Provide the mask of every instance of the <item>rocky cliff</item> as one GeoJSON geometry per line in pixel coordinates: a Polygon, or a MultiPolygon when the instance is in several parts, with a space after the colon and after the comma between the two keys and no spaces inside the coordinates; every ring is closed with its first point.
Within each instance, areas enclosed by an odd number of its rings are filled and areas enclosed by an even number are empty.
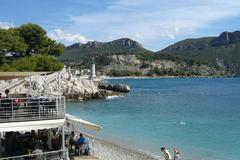
{"type": "Polygon", "coordinates": [[[116,71],[121,72],[127,71],[133,73],[131,74],[137,73],[143,76],[144,75],[148,75],[152,76],[156,75],[165,76],[161,72],[165,73],[166,75],[173,76],[191,76],[191,74],[196,76],[201,76],[222,75],[224,74],[224,70],[217,69],[203,64],[187,64],[186,62],[182,61],[181,62],[163,59],[161,60],[147,61],[138,59],[135,55],[114,55],[112,56],[108,56],[110,63],[109,65],[103,66],[103,72],[107,74],[116,71]],[[168,73],[165,72],[168,71],[168,73]]]}
{"type": "Polygon", "coordinates": [[[178,55],[179,56],[201,62],[205,63],[216,68],[220,68],[224,70],[227,75],[240,75],[240,31],[237,31],[233,32],[224,32],[219,35],[220,36],[214,37],[209,37],[193,39],[188,39],[181,41],[169,46],[162,50],[157,52],[157,53],[162,54],[170,54],[174,56],[178,55]]]}

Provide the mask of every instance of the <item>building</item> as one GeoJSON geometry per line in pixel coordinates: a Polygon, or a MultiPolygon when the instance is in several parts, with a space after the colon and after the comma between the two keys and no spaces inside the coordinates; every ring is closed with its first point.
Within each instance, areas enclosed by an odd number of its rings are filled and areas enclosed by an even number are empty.
{"type": "Polygon", "coordinates": [[[92,60],[92,61],[90,69],[90,78],[89,76],[90,80],[94,80],[92,79],[96,78],[95,65],[95,61],[93,57],[92,60]]]}
{"type": "MultiPolygon", "coordinates": [[[[100,130],[102,127],[75,117],[71,115],[66,114],[65,97],[59,96],[40,96],[38,97],[22,97],[24,98],[17,97],[13,98],[9,97],[5,97],[0,99],[0,159],[32,159],[35,157],[44,157],[44,159],[61,159],[65,160],[69,159],[68,149],[66,146],[66,138],[69,134],[68,126],[69,124],[76,125],[82,125],[88,128],[96,130],[100,130]],[[38,149],[38,152],[33,152],[38,149]]],[[[6,73],[2,74],[0,72],[0,79],[12,79],[18,77],[24,77],[36,74],[36,72],[31,73],[31,72],[26,73],[22,72],[24,73],[19,73],[6,75],[6,73]]]]}

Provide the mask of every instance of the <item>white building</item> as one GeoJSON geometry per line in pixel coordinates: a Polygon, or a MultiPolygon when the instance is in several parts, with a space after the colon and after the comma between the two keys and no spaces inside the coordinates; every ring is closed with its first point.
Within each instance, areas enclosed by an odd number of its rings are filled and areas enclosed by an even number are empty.
{"type": "MultiPolygon", "coordinates": [[[[68,124],[74,125],[79,124],[91,129],[98,130],[102,129],[102,127],[75,117],[71,115],[66,114],[65,110],[65,97],[57,96],[49,96],[47,97],[37,97],[13,98],[9,97],[0,99],[0,160],[15,159],[24,159],[26,158],[31,159],[34,157],[44,157],[44,159],[60,159],[67,160],[69,159],[68,152],[68,148],[66,148],[65,141],[66,133],[68,133],[68,124]],[[43,146],[42,152],[38,153],[31,152],[34,148],[39,146],[39,144],[43,146]],[[57,132],[58,136],[57,141],[52,141],[56,136],[54,132],[57,132]]],[[[31,75],[29,71],[28,73],[22,73],[10,74],[6,77],[6,72],[3,77],[0,75],[0,79],[9,79],[31,75]]]]}

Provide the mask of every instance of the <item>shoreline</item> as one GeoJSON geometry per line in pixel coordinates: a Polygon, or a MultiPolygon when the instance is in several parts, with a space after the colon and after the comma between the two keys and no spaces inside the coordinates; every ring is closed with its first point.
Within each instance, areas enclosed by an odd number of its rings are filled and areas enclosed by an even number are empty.
{"type": "Polygon", "coordinates": [[[162,160],[164,159],[160,156],[144,150],[140,149],[136,146],[130,146],[129,144],[125,143],[121,143],[108,139],[103,139],[103,137],[97,137],[93,135],[89,134],[85,132],[81,132],[79,129],[73,130],[78,133],[82,133],[84,135],[88,138],[89,138],[90,145],[92,149],[92,155],[93,155],[99,158],[99,160],[162,160]]]}
{"type": "Polygon", "coordinates": [[[118,143],[107,140],[103,140],[99,138],[94,137],[93,140],[94,138],[93,144],[94,142],[94,155],[98,157],[101,160],[113,160],[111,159],[118,160],[141,160],[162,160],[160,157],[149,152],[139,149],[135,147],[134,148],[129,146],[126,144],[118,144],[118,143]]]}
{"type": "Polygon", "coordinates": [[[240,78],[240,76],[154,76],[156,77],[148,76],[121,76],[117,77],[104,77],[103,81],[104,80],[113,79],[159,79],[163,78],[161,79],[180,78],[240,78]]]}

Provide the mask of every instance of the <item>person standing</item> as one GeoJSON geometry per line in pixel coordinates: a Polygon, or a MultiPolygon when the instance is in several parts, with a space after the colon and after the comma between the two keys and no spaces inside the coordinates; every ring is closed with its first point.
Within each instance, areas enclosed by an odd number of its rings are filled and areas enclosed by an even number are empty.
{"type": "Polygon", "coordinates": [[[168,150],[167,151],[165,147],[161,147],[161,151],[163,152],[164,156],[164,160],[172,160],[172,158],[168,150]]]}
{"type": "Polygon", "coordinates": [[[180,155],[179,151],[176,150],[176,148],[173,148],[173,152],[174,156],[173,155],[173,160],[180,160],[180,155]]]}

